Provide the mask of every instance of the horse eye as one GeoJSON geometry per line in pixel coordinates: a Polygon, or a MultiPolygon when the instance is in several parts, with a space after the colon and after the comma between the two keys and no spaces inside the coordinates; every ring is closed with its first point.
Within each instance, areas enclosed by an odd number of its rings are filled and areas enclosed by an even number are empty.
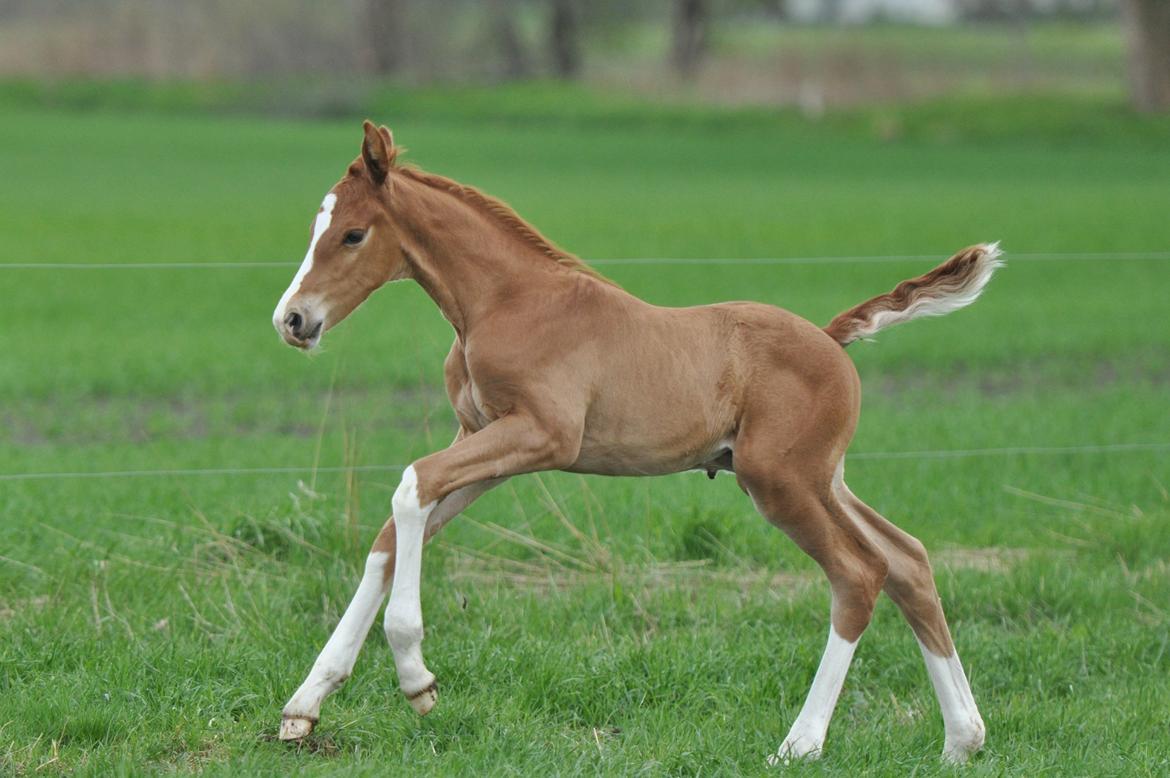
{"type": "Polygon", "coordinates": [[[343,239],[344,246],[357,246],[365,239],[365,232],[361,230],[351,230],[346,233],[343,239]]]}

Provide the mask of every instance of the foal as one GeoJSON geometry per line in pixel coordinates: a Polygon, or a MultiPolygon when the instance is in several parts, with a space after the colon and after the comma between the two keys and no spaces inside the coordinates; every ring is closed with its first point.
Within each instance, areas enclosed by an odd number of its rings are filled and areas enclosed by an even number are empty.
{"type": "Polygon", "coordinates": [[[480,495],[511,476],[545,470],[611,475],[658,475],[693,469],[732,471],[761,514],[788,535],[823,568],[832,590],[831,626],[825,651],[803,708],[771,762],[819,755],[851,658],[882,589],[898,604],[917,637],[944,716],[946,760],[963,761],[982,746],[985,730],[949,633],[924,547],[854,496],[843,481],[843,459],[857,423],[861,395],[858,376],[843,347],[902,321],[953,311],[975,301],[999,263],[995,244],[970,247],[928,273],[840,314],[824,330],[787,311],[762,304],[738,302],[679,309],[657,307],[630,295],[545,239],[505,204],[465,185],[397,163],[391,132],[365,122],[361,155],[322,201],[305,260],[275,310],[273,323],[286,343],[306,351],[386,282],[410,278],[421,285],[456,331],[445,365],[446,389],[461,426],[452,445],[407,466],[392,501],[393,513],[373,544],[357,592],[305,681],[284,707],[280,738],[294,741],[312,732],[322,701],[346,679],[388,590],[385,627],[402,691],[421,716],[437,703],[437,684],[421,653],[420,565],[423,543],[480,495]]]}

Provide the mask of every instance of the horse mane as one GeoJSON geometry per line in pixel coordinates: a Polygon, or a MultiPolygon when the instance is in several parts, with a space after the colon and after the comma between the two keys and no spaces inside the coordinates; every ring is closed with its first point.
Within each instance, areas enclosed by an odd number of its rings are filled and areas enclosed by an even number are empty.
{"type": "Polygon", "coordinates": [[[395,165],[393,169],[414,181],[452,195],[490,217],[517,237],[563,267],[583,274],[613,286],[618,286],[579,258],[557,246],[526,221],[512,208],[502,201],[484,193],[476,188],[437,174],[429,173],[411,165],[395,165]]]}

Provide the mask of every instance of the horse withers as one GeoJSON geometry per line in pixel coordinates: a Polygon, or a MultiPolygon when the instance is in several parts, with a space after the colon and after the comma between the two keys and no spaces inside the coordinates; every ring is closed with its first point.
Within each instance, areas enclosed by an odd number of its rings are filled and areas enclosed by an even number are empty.
{"type": "Polygon", "coordinates": [[[623,290],[550,242],[501,201],[452,180],[400,164],[390,130],[365,122],[361,154],[321,202],[304,262],[274,311],[273,323],[286,343],[307,351],[378,288],[391,281],[412,279],[424,289],[456,332],[445,366],[446,389],[460,425],[452,445],[407,466],[392,501],[393,513],[373,543],[358,590],[308,676],[284,708],[280,738],[298,740],[313,731],[323,699],[345,680],[388,591],[385,627],[402,691],[419,714],[427,714],[437,702],[437,685],[422,656],[423,622],[419,596],[422,544],[475,499],[511,476],[547,470],[608,475],[659,475],[694,469],[730,471],[764,517],[787,534],[823,568],[832,592],[829,639],[804,706],[771,762],[818,756],[859,637],[869,624],[877,596],[883,590],[896,602],[917,636],[945,723],[944,758],[961,763],[983,745],[985,729],[951,638],[925,548],[852,494],[844,481],[844,457],[859,418],[859,376],[844,347],[894,324],[955,310],[975,301],[1000,263],[996,244],[973,245],[929,272],[838,315],[824,329],[770,304],[739,302],[684,308],[655,307],[623,290]]]}

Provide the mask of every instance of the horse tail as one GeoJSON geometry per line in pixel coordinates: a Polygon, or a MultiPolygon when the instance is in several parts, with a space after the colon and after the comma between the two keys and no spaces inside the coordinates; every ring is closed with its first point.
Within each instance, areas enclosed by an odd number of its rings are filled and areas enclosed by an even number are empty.
{"type": "Polygon", "coordinates": [[[966,248],[926,274],[901,282],[890,292],[873,298],[837,315],[823,330],[844,347],[859,339],[871,337],[882,329],[921,317],[943,315],[967,306],[976,300],[990,280],[994,270],[1002,265],[998,243],[989,243],[966,248]]]}

